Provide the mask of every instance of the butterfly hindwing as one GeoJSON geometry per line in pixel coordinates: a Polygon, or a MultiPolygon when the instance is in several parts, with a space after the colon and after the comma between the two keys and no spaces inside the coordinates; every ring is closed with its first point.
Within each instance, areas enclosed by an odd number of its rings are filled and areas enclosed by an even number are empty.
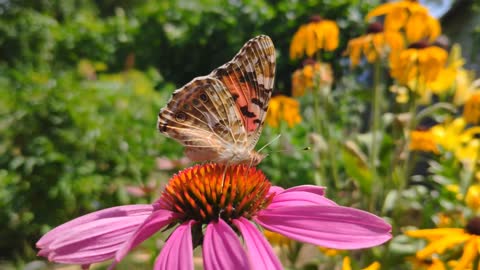
{"type": "Polygon", "coordinates": [[[226,89],[224,84],[217,79],[207,76],[205,77],[199,77],[174,92],[166,107],[161,110],[158,117],[158,129],[168,136],[177,140],[187,147],[198,149],[194,151],[203,151],[208,157],[213,154],[206,152],[214,152],[218,153],[229,144],[247,144],[247,139],[246,132],[235,110],[235,105],[229,91],[226,89]]]}

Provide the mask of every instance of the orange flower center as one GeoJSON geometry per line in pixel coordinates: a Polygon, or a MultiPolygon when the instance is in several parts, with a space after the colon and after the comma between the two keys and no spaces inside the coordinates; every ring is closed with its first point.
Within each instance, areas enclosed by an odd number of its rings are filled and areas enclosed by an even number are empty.
{"type": "Polygon", "coordinates": [[[172,177],[165,189],[159,201],[162,208],[181,214],[184,220],[194,220],[206,224],[210,222],[221,218],[228,223],[233,219],[243,217],[249,218],[265,207],[271,202],[273,195],[268,196],[268,192],[271,185],[263,173],[255,168],[244,165],[232,165],[228,166],[217,164],[205,164],[203,165],[197,165],[182,171],[172,177]]]}
{"type": "Polygon", "coordinates": [[[480,217],[473,217],[468,223],[465,228],[465,231],[470,234],[476,235],[480,235],[480,217]]]}

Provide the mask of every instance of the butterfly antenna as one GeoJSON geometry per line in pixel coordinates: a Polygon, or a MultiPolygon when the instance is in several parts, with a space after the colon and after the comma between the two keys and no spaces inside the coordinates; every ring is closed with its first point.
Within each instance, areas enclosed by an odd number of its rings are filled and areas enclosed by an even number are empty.
{"type": "Polygon", "coordinates": [[[257,152],[259,152],[266,148],[267,146],[271,144],[277,140],[281,137],[281,134],[279,134],[269,142],[260,148],[257,152]]]}

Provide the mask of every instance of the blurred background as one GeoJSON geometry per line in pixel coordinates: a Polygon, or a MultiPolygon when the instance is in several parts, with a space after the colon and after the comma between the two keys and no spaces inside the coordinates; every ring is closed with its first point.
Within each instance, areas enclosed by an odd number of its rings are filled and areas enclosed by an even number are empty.
{"type": "MultiPolygon", "coordinates": [[[[163,107],[173,91],[197,76],[204,75],[232,58],[245,42],[256,35],[265,34],[271,37],[277,50],[277,70],[275,92],[291,96],[291,75],[302,63],[288,58],[291,39],[297,29],[313,15],[336,21],[340,29],[339,50],[323,53],[323,61],[331,63],[336,79],[350,71],[348,59],[344,54],[348,40],[363,33],[367,27],[364,16],[374,7],[383,2],[375,0],[314,0],[302,1],[280,0],[272,1],[200,0],[196,1],[146,0],[65,0],[0,0],[0,268],[22,269],[37,259],[34,245],[41,235],[63,222],[95,210],[122,204],[151,202],[159,196],[163,184],[176,171],[187,166],[179,144],[162,136],[156,129],[157,112],[163,107]]],[[[462,46],[462,55],[468,68],[479,70],[480,19],[478,3],[473,0],[431,0],[421,2],[428,7],[432,15],[440,19],[444,34],[462,46]]],[[[274,183],[285,187],[299,184],[314,183],[310,162],[304,162],[306,154],[300,153],[281,164],[274,157],[260,166],[274,183]]],[[[291,132],[292,144],[299,148],[309,145],[305,140],[307,129],[299,128],[291,132]]],[[[269,141],[279,132],[266,129],[259,147],[269,141]]],[[[355,71],[356,76],[362,76],[362,71],[355,71]]]]}

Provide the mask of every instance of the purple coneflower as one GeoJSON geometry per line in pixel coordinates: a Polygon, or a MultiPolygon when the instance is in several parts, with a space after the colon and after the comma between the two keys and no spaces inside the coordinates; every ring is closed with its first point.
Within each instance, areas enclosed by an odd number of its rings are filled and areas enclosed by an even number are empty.
{"type": "Polygon", "coordinates": [[[155,262],[154,269],[193,269],[193,248],[202,245],[204,268],[208,270],[215,269],[282,269],[281,264],[257,225],[299,241],[336,249],[357,249],[378,246],[391,238],[391,226],[379,217],[364,211],[340,206],[324,197],[324,188],[307,185],[286,189],[271,185],[262,172],[244,165],[225,166],[216,164],[196,165],[196,166],[183,170],[172,178],[158,201],[151,205],[129,205],[109,208],[86,215],[66,223],[54,229],[42,237],[37,243],[39,254],[55,262],[88,266],[93,263],[114,259],[112,267],[121,261],[129,251],[158,231],[179,224],[170,235],[155,262]]]}

